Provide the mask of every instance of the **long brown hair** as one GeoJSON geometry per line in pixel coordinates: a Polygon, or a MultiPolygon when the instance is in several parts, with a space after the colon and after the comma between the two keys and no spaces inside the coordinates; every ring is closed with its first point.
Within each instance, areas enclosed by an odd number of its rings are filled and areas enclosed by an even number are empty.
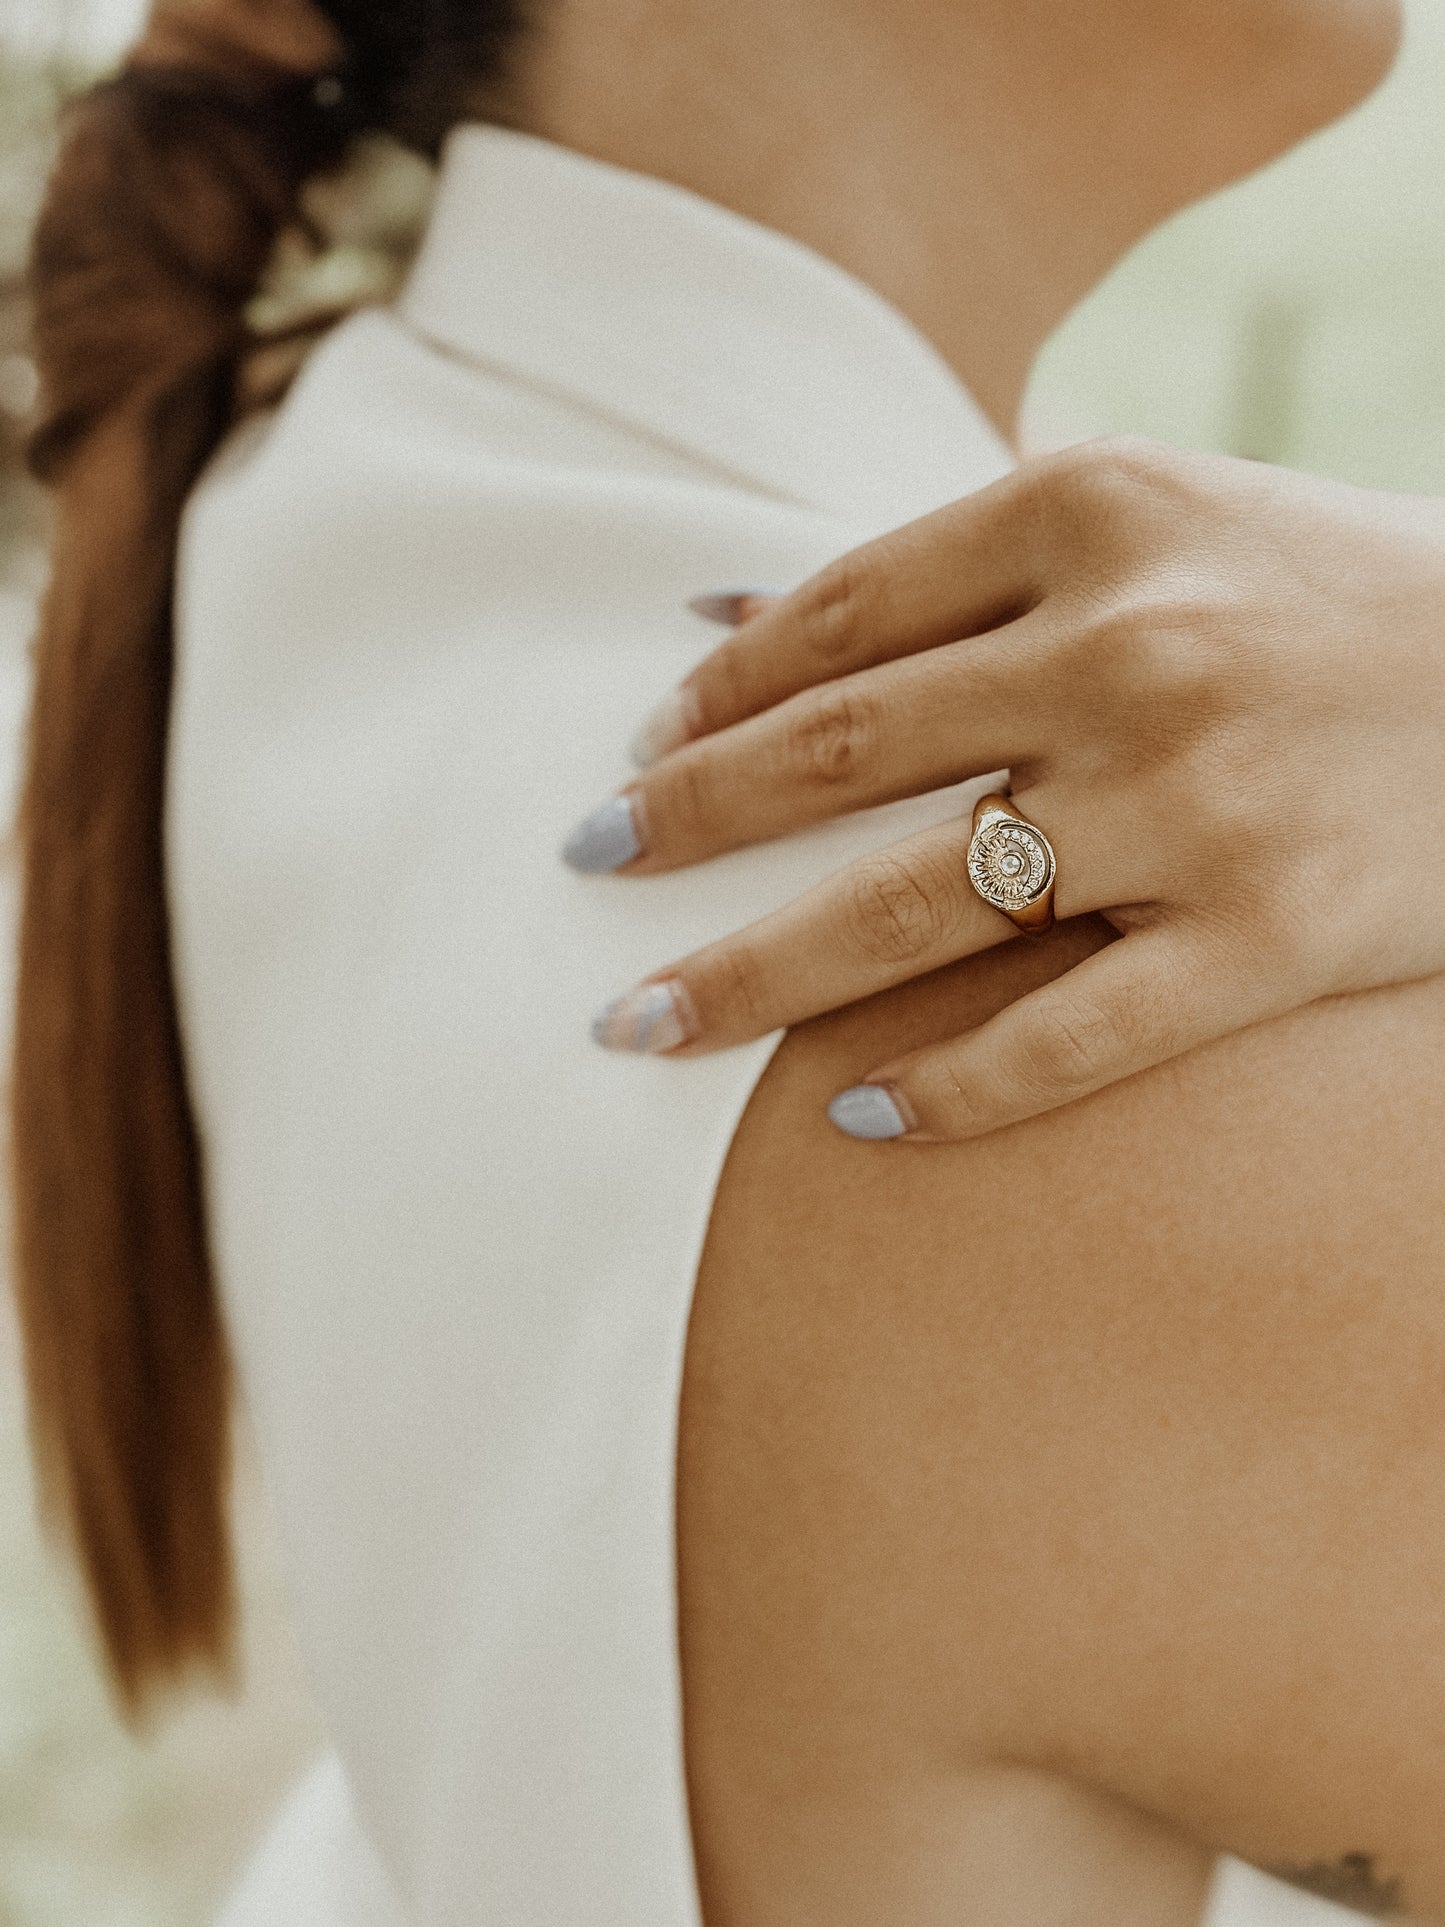
{"type": "Polygon", "coordinates": [[[179,522],[189,489],[233,418],[236,372],[248,345],[244,314],[281,229],[295,219],[301,187],[366,127],[433,142],[445,124],[463,46],[469,74],[485,74],[516,27],[515,0],[157,0],[147,35],[121,73],[73,106],[33,250],[34,333],[44,404],[32,465],[57,495],[53,571],[41,623],[21,827],[24,873],[12,1110],[17,1275],[34,1440],[46,1503],[72,1534],[120,1701],[131,1714],[195,1666],[223,1668],[230,1656],[234,1603],[228,1517],[231,1372],[206,1236],[201,1149],[190,1104],[172,981],[162,845],[165,745],[172,673],[172,590],[179,522]]]}

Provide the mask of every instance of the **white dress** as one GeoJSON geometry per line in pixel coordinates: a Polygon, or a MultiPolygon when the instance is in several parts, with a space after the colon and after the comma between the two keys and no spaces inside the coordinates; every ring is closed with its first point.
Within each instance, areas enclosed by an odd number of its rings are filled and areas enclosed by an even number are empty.
{"type": "MultiPolygon", "coordinates": [[[[722,1160],[775,1040],[682,1066],[603,1054],[587,1034],[594,1008],[649,969],[774,907],[851,856],[961,808],[958,791],[875,812],[681,874],[630,885],[569,874],[556,854],[570,826],[627,776],[626,745],[644,714],[712,640],[685,601],[718,586],[793,584],[845,548],[997,478],[1010,455],[949,369],[896,311],[808,250],[678,190],[513,134],[468,127],[453,137],[429,239],[398,311],[358,317],[322,348],[277,420],[238,439],[196,494],[183,542],[168,831],[177,974],[228,1320],[276,1502],[304,1646],[337,1753],[301,1791],[228,1914],[238,1927],[699,1927],[682,1769],[672,1524],[678,1391],[692,1284],[722,1160]]],[[[1267,1884],[1219,1902],[1232,1922],[1321,1922],[1333,1913],[1267,1884]]]]}

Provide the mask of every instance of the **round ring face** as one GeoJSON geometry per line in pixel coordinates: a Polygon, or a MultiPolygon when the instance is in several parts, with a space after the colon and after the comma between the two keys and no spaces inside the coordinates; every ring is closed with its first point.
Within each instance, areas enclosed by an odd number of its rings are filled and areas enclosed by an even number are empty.
{"type": "Polygon", "coordinates": [[[968,853],[968,872],[975,890],[988,903],[1008,915],[1027,910],[1044,898],[1055,878],[1054,851],[1042,833],[1029,824],[1001,816],[985,822],[975,834],[968,853]]]}

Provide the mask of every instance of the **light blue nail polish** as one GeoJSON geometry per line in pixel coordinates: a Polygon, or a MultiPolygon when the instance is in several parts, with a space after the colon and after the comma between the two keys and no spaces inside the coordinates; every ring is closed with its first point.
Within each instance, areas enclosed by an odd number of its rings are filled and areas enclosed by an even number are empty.
{"type": "Polygon", "coordinates": [[[755,599],[777,599],[785,592],[775,588],[752,587],[715,592],[691,599],[688,604],[690,610],[706,620],[728,627],[736,627],[743,619],[749,603],[755,599]]]}
{"type": "Polygon", "coordinates": [[[614,1029],[614,1017],[624,1000],[620,997],[612,1000],[598,1010],[592,1019],[590,1030],[593,1042],[605,1048],[610,1047],[614,1029]]]}
{"type": "Polygon", "coordinates": [[[893,1097],[883,1086],[865,1084],[842,1091],[828,1107],[829,1118],[837,1128],[855,1139],[870,1141],[890,1140],[906,1135],[908,1127],[893,1097]]]}
{"type": "Polygon", "coordinates": [[[574,828],[562,849],[563,860],[573,869],[584,874],[603,874],[615,871],[641,854],[642,844],[631,799],[619,795],[593,811],[574,828]]]}

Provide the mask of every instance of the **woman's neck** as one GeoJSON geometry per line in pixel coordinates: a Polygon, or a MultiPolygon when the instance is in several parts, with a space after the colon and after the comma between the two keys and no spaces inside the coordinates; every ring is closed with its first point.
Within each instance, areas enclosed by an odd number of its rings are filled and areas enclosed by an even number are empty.
{"type": "Polygon", "coordinates": [[[934,341],[1005,434],[1012,434],[1027,374],[1043,339],[1124,251],[1168,213],[1268,159],[1360,98],[1385,70],[1396,40],[1394,0],[1182,0],[1103,0],[1061,7],[1055,0],[701,0],[544,0],[541,22],[519,78],[517,121],[530,130],[599,159],[671,180],[806,243],[870,284],[934,341]]]}

